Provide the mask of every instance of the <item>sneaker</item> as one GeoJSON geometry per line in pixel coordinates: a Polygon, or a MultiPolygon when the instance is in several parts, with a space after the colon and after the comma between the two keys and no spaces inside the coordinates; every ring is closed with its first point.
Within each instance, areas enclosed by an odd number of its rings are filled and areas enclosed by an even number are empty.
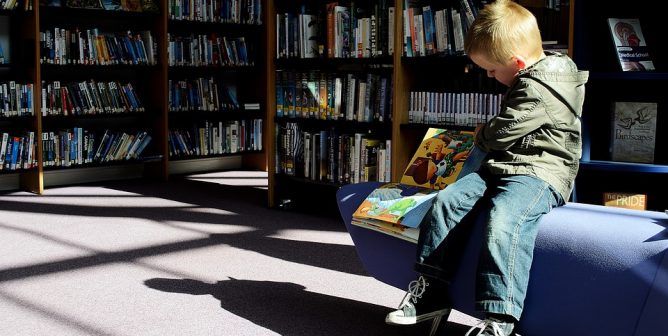
{"type": "Polygon", "coordinates": [[[447,304],[445,294],[441,297],[434,297],[435,287],[429,294],[431,295],[423,297],[429,284],[424,276],[420,276],[417,280],[414,280],[409,283],[409,289],[399,306],[397,310],[390,312],[386,317],[385,322],[389,324],[400,325],[412,325],[430,319],[438,319],[434,321],[436,329],[442,317],[449,315],[451,309],[444,306],[447,304]]]}
{"type": "Polygon", "coordinates": [[[508,336],[513,335],[514,323],[502,321],[493,317],[491,317],[482,321],[477,325],[472,327],[466,334],[465,336],[473,335],[474,336],[508,336]],[[481,330],[476,334],[472,334],[477,328],[481,330]]]}

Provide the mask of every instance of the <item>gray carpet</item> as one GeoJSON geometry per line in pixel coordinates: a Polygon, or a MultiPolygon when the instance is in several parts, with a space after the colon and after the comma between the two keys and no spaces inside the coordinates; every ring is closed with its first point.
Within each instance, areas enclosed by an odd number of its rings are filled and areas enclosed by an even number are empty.
{"type": "MultiPolygon", "coordinates": [[[[383,321],[384,315],[402,299],[403,292],[367,276],[359,263],[350,239],[338,218],[275,210],[266,208],[266,174],[255,172],[220,172],[173,179],[167,183],[144,180],[117,181],[77,186],[49,188],[40,196],[24,192],[0,193],[0,335],[90,335],[113,336],[158,335],[427,335],[427,324],[408,327],[386,326],[383,321]]],[[[439,334],[463,335],[476,320],[455,311],[439,334]]]]}

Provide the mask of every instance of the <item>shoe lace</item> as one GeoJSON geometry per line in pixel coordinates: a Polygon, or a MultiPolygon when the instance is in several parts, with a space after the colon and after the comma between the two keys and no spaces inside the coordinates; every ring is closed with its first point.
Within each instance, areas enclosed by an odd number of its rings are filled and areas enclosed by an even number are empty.
{"type": "Polygon", "coordinates": [[[408,286],[408,290],[401,303],[399,307],[402,308],[411,301],[413,304],[417,304],[418,299],[420,299],[425,292],[426,288],[429,284],[423,276],[419,276],[417,280],[411,281],[408,286]]]}
{"type": "Polygon", "coordinates": [[[472,327],[464,336],[469,336],[476,329],[480,329],[478,333],[473,336],[481,335],[486,331],[490,331],[492,336],[506,336],[504,330],[499,326],[499,322],[489,319],[485,319],[472,327]]]}

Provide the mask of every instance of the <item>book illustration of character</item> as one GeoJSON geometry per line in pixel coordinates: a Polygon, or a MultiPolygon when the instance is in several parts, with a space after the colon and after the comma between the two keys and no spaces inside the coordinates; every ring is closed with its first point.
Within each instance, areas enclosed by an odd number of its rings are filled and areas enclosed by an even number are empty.
{"type": "Polygon", "coordinates": [[[636,110],[636,117],[626,117],[619,120],[618,126],[619,126],[625,129],[629,129],[637,123],[640,124],[644,124],[648,122],[652,119],[649,112],[648,108],[646,106],[636,110]]]}
{"type": "Polygon", "coordinates": [[[633,26],[626,22],[620,21],[615,24],[614,30],[617,35],[619,41],[622,43],[621,46],[640,46],[641,41],[633,26]]]}
{"type": "Polygon", "coordinates": [[[425,156],[417,157],[405,173],[406,176],[411,176],[414,182],[420,185],[428,183],[430,188],[435,189],[442,189],[448,184],[444,181],[456,171],[456,165],[461,162],[465,161],[468,156],[468,151],[473,147],[473,136],[469,134],[452,134],[440,133],[429,139],[425,140],[422,145],[425,152],[425,156]]]}
{"type": "Polygon", "coordinates": [[[412,208],[417,204],[417,200],[410,198],[404,198],[397,201],[380,201],[377,203],[373,203],[372,209],[369,209],[368,214],[371,216],[381,216],[384,214],[390,214],[394,217],[398,217],[399,218],[405,215],[406,212],[412,208]],[[382,206],[387,204],[387,207],[382,206]]]}
{"type": "Polygon", "coordinates": [[[363,203],[365,203],[359,208],[369,216],[378,217],[384,217],[393,222],[404,216],[410,210],[416,206],[421,197],[426,197],[422,193],[426,189],[419,187],[394,183],[374,190],[363,203]]]}

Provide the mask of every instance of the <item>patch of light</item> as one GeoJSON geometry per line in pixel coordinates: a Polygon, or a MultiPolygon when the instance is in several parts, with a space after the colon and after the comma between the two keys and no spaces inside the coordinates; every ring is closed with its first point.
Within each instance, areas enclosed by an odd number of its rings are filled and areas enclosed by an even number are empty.
{"type": "MultiPolygon", "coordinates": [[[[61,194],[46,192],[42,195],[35,195],[31,197],[0,196],[0,202],[8,202],[30,204],[43,204],[64,205],[76,207],[81,206],[104,207],[124,207],[131,208],[168,207],[172,208],[185,207],[194,207],[198,205],[161,198],[145,196],[140,194],[130,193],[107,194],[105,193],[93,193],[61,194]]],[[[95,190],[105,190],[102,187],[95,190]]]]}
{"type": "Polygon", "coordinates": [[[235,186],[247,186],[265,190],[267,189],[268,181],[268,173],[263,171],[223,171],[221,172],[217,172],[198,174],[192,174],[187,177],[188,180],[213,183],[217,184],[235,186]]]}
{"type": "Polygon", "coordinates": [[[352,240],[347,232],[336,232],[330,231],[310,230],[287,229],[283,230],[279,230],[275,233],[267,237],[295,241],[314,242],[318,242],[330,244],[347,245],[353,246],[352,240]]]}
{"type": "Polygon", "coordinates": [[[196,208],[191,208],[183,209],[184,212],[205,213],[203,214],[227,215],[239,215],[238,213],[221,209],[209,208],[198,207],[196,208]]]}
{"type": "Polygon", "coordinates": [[[226,223],[218,223],[214,224],[210,223],[200,223],[177,221],[164,221],[163,224],[174,228],[178,228],[184,230],[206,234],[240,234],[257,231],[257,228],[245,225],[241,225],[226,223]]]}

